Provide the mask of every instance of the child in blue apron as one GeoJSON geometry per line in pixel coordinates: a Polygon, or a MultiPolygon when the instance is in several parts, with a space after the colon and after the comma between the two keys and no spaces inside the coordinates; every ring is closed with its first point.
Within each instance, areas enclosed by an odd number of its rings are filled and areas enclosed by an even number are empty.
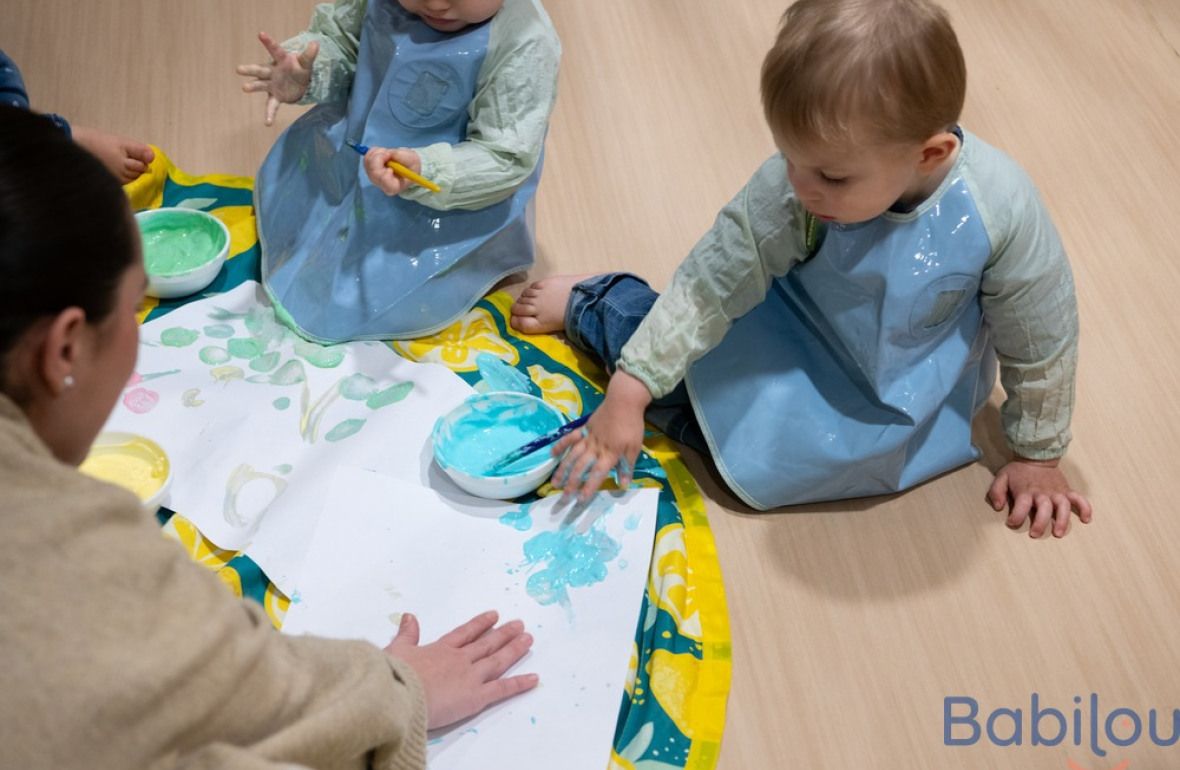
{"type": "Polygon", "coordinates": [[[555,97],[560,45],[548,16],[537,0],[339,0],[317,7],[310,30],[280,45],[264,35],[259,36],[273,61],[268,65],[242,65],[237,72],[251,78],[243,89],[267,93],[267,123],[281,102],[318,102],[278,138],[259,171],[255,191],[264,285],[282,316],[305,337],[322,342],[420,337],[450,325],[503,277],[531,266],[534,254],[532,201],[541,170],[543,145],[555,97]],[[438,193],[411,183],[385,166],[392,158],[440,186],[438,193]],[[372,147],[363,160],[348,143],[372,147]]]}
{"type": "Polygon", "coordinates": [[[866,3],[855,0],[802,0],[792,5],[762,71],[763,108],[779,149],[721,212],[660,297],[635,276],[555,277],[529,286],[513,308],[513,327],[529,333],[563,330],[572,342],[600,357],[612,373],[605,400],[580,434],[568,435],[553,451],[567,451],[553,483],[586,499],[616,467],[624,484],[642,443],[644,414],[673,437],[709,453],[732,491],[754,509],[897,492],[978,458],[971,436],[972,420],[989,396],[998,366],[1007,397],[1000,412],[1014,458],[997,475],[988,497],[997,511],[1010,501],[1009,524],[1017,527],[1032,515],[1031,534],[1065,534],[1075,507],[1085,523],[1091,507],[1056,467],[1069,442],[1077,346],[1077,312],[1071,273],[1061,242],[1031,182],[1013,161],[958,125],[967,81],[963,57],[945,12],[926,0],[866,3]]]}

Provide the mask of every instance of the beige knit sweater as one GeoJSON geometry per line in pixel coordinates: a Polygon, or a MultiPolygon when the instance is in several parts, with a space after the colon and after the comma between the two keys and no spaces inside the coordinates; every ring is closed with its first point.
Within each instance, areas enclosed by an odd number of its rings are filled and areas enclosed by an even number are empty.
{"type": "Polygon", "coordinates": [[[168,541],[130,493],[88,478],[53,457],[12,402],[0,394],[0,739],[0,768],[40,768],[218,768],[222,770],[277,768],[422,768],[425,763],[425,707],[420,685],[410,669],[369,644],[276,634],[260,606],[233,598],[214,575],[193,564],[175,543],[168,541]]]}

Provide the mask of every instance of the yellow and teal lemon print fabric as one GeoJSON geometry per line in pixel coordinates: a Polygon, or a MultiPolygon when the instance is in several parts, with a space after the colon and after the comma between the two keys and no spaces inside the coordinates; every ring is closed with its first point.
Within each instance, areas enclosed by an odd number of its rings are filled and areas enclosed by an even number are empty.
{"type": "MultiPolygon", "coordinates": [[[[717,763],[730,680],[731,644],[721,573],[701,494],[671,441],[650,429],[635,471],[635,483],[660,489],[658,516],[649,575],[635,634],[630,666],[623,676],[619,715],[609,765],[610,770],[711,770],[717,763]]],[[[443,364],[474,386],[480,380],[475,358],[482,353],[492,354],[526,374],[550,402],[572,418],[593,409],[601,402],[605,373],[588,358],[556,337],[520,335],[507,324],[512,297],[499,291],[483,299],[459,321],[431,337],[390,344],[395,351],[408,359],[443,364]]],[[[252,182],[250,178],[216,175],[192,176],[178,170],[159,149],[150,170],[126,188],[134,210],[176,205],[204,210],[223,220],[231,232],[230,257],[217,280],[201,296],[226,291],[246,280],[259,280],[259,248],[254,217],[252,182]]],[[[177,541],[196,563],[215,572],[233,594],[261,603],[276,628],[280,628],[290,603],[248,556],[216,547],[179,513],[163,509],[157,514],[165,535],[177,541]]],[[[195,297],[172,300],[146,299],[139,315],[140,322],[163,315],[195,297]]],[[[536,495],[555,493],[547,484],[536,495]]]]}

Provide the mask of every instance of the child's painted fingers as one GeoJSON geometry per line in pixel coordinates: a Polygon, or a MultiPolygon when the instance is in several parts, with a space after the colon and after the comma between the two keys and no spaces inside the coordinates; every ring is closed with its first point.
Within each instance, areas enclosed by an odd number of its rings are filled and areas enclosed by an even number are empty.
{"type": "Polygon", "coordinates": [[[618,457],[609,452],[605,452],[595,458],[595,462],[591,465],[586,474],[579,497],[580,502],[587,502],[599,489],[606,478],[616,465],[618,457]]]}
{"type": "Polygon", "coordinates": [[[633,480],[633,473],[637,461],[639,450],[629,450],[620,457],[616,466],[618,473],[619,486],[624,489],[628,488],[633,480]]]}
{"type": "Polygon", "coordinates": [[[571,465],[564,489],[567,495],[580,499],[584,499],[594,492],[586,492],[588,478],[598,463],[598,457],[594,451],[586,451],[571,465]]]}
{"type": "Polygon", "coordinates": [[[581,485],[581,475],[583,466],[593,460],[593,453],[589,450],[588,442],[580,442],[571,448],[562,459],[553,476],[553,482],[555,487],[563,490],[563,499],[568,499],[577,494],[581,485]]]}
{"type": "Polygon", "coordinates": [[[555,443],[551,451],[552,456],[560,456],[568,449],[585,439],[587,433],[585,427],[582,430],[569,433],[564,436],[555,443]]]}

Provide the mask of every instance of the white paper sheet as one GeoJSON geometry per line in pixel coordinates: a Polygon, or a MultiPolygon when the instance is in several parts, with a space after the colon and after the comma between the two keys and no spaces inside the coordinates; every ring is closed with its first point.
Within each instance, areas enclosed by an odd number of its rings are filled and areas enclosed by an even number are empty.
{"type": "Polygon", "coordinates": [[[334,469],[341,464],[370,468],[419,484],[431,483],[430,432],[435,421],[474,391],[445,366],[408,362],[382,343],[359,342],[325,348],[306,343],[277,322],[260,284],[248,281],[228,293],[191,303],[143,326],[136,373],[108,423],[107,429],[136,432],[152,438],[167,451],[173,467],[173,481],[167,505],[192,520],[207,537],[222,548],[246,551],[281,590],[290,595],[323,506],[334,469]]]}
{"type": "Polygon", "coordinates": [[[498,609],[503,621],[521,617],[536,640],[532,651],[513,672],[537,672],[542,679],[539,688],[431,737],[428,762],[432,770],[504,766],[527,769],[600,770],[607,765],[649,567],[659,491],[651,489],[599,495],[588,508],[556,507],[557,497],[546,498],[528,508],[440,493],[362,469],[340,467],[333,482],[329,505],[321,519],[283,629],[287,633],[311,633],[340,638],[361,638],[383,647],[392,639],[403,611],[419,616],[425,644],[486,609],[498,609]],[[546,538],[563,543],[590,558],[574,560],[584,565],[600,557],[602,580],[581,586],[564,586],[574,562],[534,557],[546,538]]]}

